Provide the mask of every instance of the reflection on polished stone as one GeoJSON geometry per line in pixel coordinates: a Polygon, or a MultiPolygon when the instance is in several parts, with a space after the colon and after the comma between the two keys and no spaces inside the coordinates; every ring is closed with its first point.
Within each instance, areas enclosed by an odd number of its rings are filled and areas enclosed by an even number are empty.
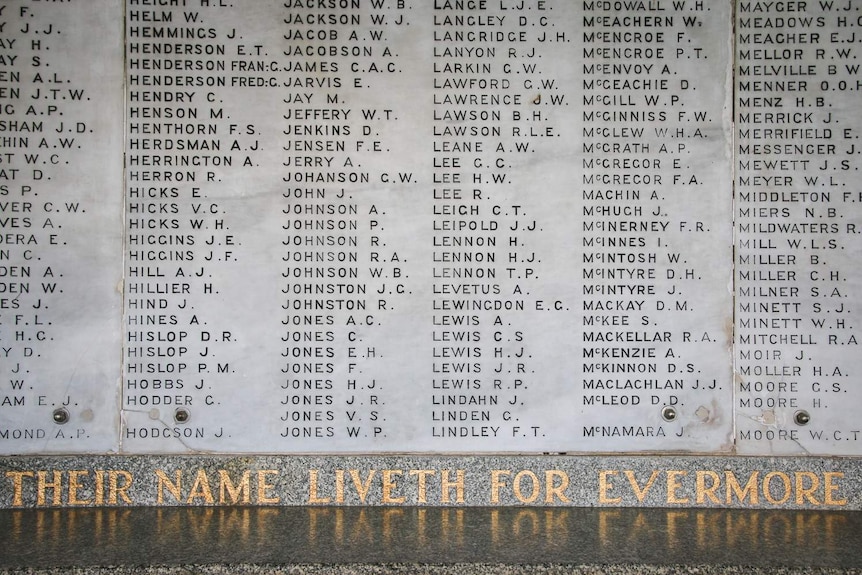
{"type": "Polygon", "coordinates": [[[190,508],[6,511],[0,513],[0,568],[164,564],[275,564],[416,563],[575,564],[716,565],[862,567],[862,514],[803,511],[675,510],[653,509],[424,508],[232,508],[190,508]]]}

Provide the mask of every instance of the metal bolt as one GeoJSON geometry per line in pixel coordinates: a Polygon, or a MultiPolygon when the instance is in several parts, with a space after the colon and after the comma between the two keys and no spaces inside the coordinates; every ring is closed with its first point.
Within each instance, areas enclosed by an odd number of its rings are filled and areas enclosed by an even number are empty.
{"type": "Polygon", "coordinates": [[[54,410],[52,415],[53,421],[57,424],[61,425],[68,422],[70,416],[68,411],[64,408],[59,408],[54,410]]]}
{"type": "Polygon", "coordinates": [[[677,416],[676,410],[672,407],[668,406],[663,408],[661,414],[662,418],[667,421],[671,422],[675,420],[677,416]]]}
{"type": "Polygon", "coordinates": [[[190,417],[190,413],[187,409],[183,408],[177,408],[174,414],[174,418],[177,423],[185,423],[189,421],[190,417]]]}
{"type": "Polygon", "coordinates": [[[806,425],[810,422],[811,418],[810,414],[804,410],[796,412],[794,417],[796,424],[802,426],[806,425]]]}

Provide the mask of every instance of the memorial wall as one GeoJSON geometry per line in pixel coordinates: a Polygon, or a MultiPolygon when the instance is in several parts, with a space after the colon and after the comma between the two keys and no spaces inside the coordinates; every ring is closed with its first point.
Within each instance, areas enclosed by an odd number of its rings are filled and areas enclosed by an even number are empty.
{"type": "Polygon", "coordinates": [[[410,480],[413,502],[426,503],[426,483],[444,503],[566,503],[576,476],[595,487],[595,504],[862,506],[851,478],[862,453],[862,361],[856,329],[862,319],[862,186],[860,180],[862,0],[773,1],[641,0],[102,0],[51,2],[11,0],[0,5],[0,449],[6,471],[1,504],[131,504],[135,474],[123,462],[148,468],[150,498],[161,503],[211,504],[243,485],[262,503],[348,503],[381,488],[377,503],[401,503],[395,485],[410,480]],[[223,454],[267,463],[244,471],[174,473],[170,456],[223,454]],[[302,493],[276,496],[280,466],[298,463],[302,493]],[[486,494],[471,500],[470,467],[487,465],[486,494]],[[496,465],[494,457],[521,455],[538,467],[528,472],[496,465]],[[102,455],[113,468],[57,457],[102,455]],[[399,466],[359,472],[365,456],[399,466]],[[679,471],[685,453],[700,470],[679,471]],[[327,454],[341,467],[323,472],[327,454]],[[451,455],[458,466],[434,468],[451,455]],[[651,500],[654,482],[665,491],[651,500]]]}

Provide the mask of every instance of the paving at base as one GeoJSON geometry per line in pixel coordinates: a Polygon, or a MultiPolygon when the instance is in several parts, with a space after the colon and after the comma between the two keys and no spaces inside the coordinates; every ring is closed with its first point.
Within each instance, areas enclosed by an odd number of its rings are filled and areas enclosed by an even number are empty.
{"type": "Polygon", "coordinates": [[[3,573],[37,575],[73,574],[88,575],[230,575],[234,574],[311,575],[389,575],[412,574],[437,575],[534,575],[673,575],[680,574],[703,575],[835,575],[858,574],[860,570],[846,569],[797,568],[760,568],[725,566],[657,566],[635,564],[625,565],[584,566],[576,565],[502,565],[480,564],[429,565],[411,564],[371,565],[356,564],[331,566],[327,565],[303,565],[281,566],[259,565],[231,565],[212,566],[154,567],[112,567],[104,568],[30,569],[3,571],[3,573]]]}
{"type": "Polygon", "coordinates": [[[172,574],[267,573],[482,573],[493,574],[528,573],[862,573],[862,512],[643,509],[453,508],[318,507],[310,508],[223,507],[219,508],[150,508],[19,510],[0,511],[0,573],[133,573],[172,574]]]}

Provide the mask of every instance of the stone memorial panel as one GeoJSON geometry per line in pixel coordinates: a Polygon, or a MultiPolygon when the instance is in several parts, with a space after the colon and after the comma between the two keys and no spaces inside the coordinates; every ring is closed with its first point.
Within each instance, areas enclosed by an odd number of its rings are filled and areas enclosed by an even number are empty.
{"type": "Polygon", "coordinates": [[[83,4],[10,2],[0,7],[0,239],[0,453],[240,454],[685,453],[724,455],[859,455],[856,327],[860,220],[857,32],[862,2],[463,0],[100,1],[83,4]]]}
{"type": "Polygon", "coordinates": [[[128,69],[126,356],[121,443],[128,452],[321,452],[726,451],[732,448],[731,319],[731,41],[729,4],[711,8],[634,3],[630,9],[563,2],[350,2],[338,3],[283,2],[201,7],[130,5],[127,19],[128,69]]]}
{"type": "Polygon", "coordinates": [[[862,3],[812,2],[776,3],[740,2],[738,12],[736,198],[737,224],[736,299],[737,446],[740,453],[859,455],[862,433],[856,413],[862,397],[854,379],[858,374],[859,283],[860,221],[858,178],[862,121],[858,109],[860,83],[856,28],[862,3]]]}
{"type": "Polygon", "coordinates": [[[123,278],[122,195],[123,104],[122,31],[115,23],[122,17],[122,6],[111,0],[95,0],[81,3],[4,2],[0,7],[0,252],[0,450],[4,453],[106,452],[118,450],[123,278]]]}

